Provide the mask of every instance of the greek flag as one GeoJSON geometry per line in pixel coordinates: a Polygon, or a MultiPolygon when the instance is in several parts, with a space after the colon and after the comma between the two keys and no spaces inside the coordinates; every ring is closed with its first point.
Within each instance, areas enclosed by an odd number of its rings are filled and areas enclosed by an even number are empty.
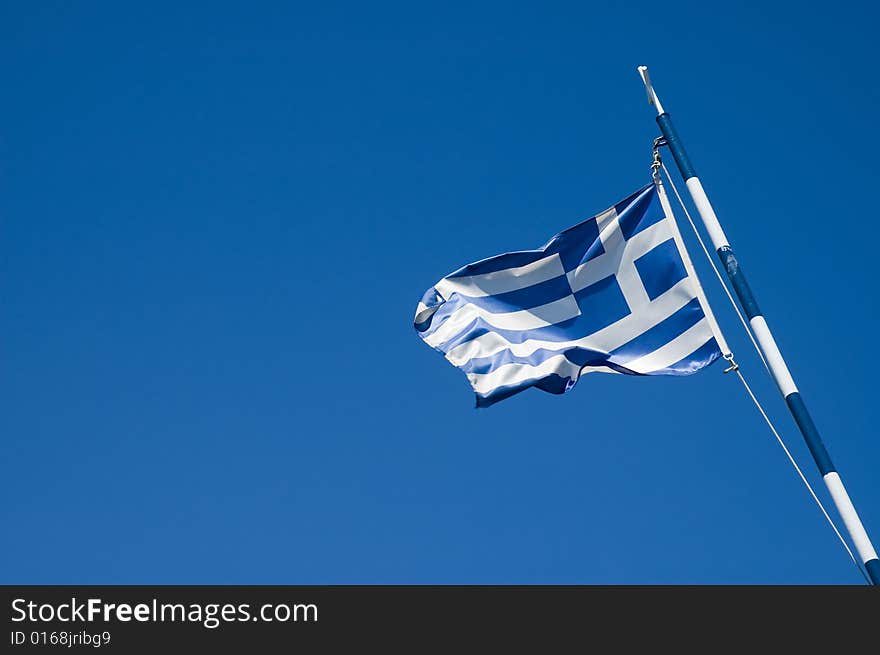
{"type": "Polygon", "coordinates": [[[721,353],[701,304],[702,292],[694,275],[687,274],[677,229],[663,211],[655,184],[650,184],[602,213],[560,233],[540,249],[503,254],[467,265],[443,278],[423,295],[413,322],[420,337],[466,375],[475,392],[478,408],[487,406],[533,386],[556,395],[569,391],[585,372],[613,372],[634,375],[689,375],[712,363],[721,353]]]}

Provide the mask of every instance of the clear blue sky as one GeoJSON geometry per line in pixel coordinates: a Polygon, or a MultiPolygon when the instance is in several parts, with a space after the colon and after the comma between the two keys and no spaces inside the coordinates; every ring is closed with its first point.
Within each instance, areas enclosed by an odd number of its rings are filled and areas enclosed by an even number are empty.
{"type": "MultiPolygon", "coordinates": [[[[410,321],[423,290],[462,264],[509,250],[538,247],[556,232],[611,205],[649,180],[650,144],[657,130],[634,67],[648,63],[869,532],[880,540],[879,448],[873,362],[880,330],[875,259],[879,88],[870,65],[876,54],[877,4],[840,2],[804,11],[802,3],[493,3],[243,3],[153,3],[138,9],[113,3],[6,3],[0,11],[2,90],[0,140],[0,404],[3,454],[0,581],[8,583],[858,583],[862,581],[741,390],[718,364],[688,379],[589,375],[566,397],[529,391],[486,410],[475,410],[466,379],[417,338],[410,321]]],[[[704,263],[694,256],[730,341],[812,481],[822,487],[808,453],[704,263]]]]}

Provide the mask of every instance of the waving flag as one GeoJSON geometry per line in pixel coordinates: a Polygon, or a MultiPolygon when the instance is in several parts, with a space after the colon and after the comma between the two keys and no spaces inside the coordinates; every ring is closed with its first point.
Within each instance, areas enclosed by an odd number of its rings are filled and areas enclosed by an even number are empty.
{"type": "Polygon", "coordinates": [[[415,327],[420,337],[466,374],[476,394],[477,406],[483,408],[532,386],[558,395],[571,389],[583,373],[602,371],[638,375],[689,375],[712,363],[721,354],[697,295],[698,285],[686,270],[670,224],[663,211],[653,183],[600,214],[554,236],[546,245],[537,250],[508,253],[470,264],[445,277],[425,293],[416,311],[415,327]]]}

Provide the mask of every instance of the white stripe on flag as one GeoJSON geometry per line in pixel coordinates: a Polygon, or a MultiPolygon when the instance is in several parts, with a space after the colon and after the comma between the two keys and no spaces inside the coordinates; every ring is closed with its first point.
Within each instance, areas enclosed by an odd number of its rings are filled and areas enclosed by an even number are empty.
{"type": "Polygon", "coordinates": [[[660,348],[648,354],[628,362],[618,362],[623,366],[638,373],[646,373],[661,370],[680,361],[697,350],[713,337],[712,333],[707,321],[703,318],[690,328],[660,348]]]}
{"type": "Polygon", "coordinates": [[[486,374],[468,374],[468,377],[477,393],[486,394],[497,388],[511,385],[530,380],[544,377],[552,373],[556,373],[563,377],[569,377],[576,379],[581,367],[570,362],[563,354],[549,358],[537,366],[529,366],[517,363],[505,364],[486,374]]]}
{"type": "Polygon", "coordinates": [[[479,317],[495,328],[509,330],[529,330],[547,326],[579,316],[580,310],[574,295],[569,295],[552,302],[526,310],[495,314],[470,303],[465,304],[449,316],[443,324],[434,332],[424,337],[424,341],[434,348],[459,334],[470,322],[479,317]]]}
{"type": "Polygon", "coordinates": [[[582,376],[587,374],[596,372],[616,374],[620,374],[620,371],[604,366],[586,366],[581,369],[580,374],[582,376]]]}
{"type": "Polygon", "coordinates": [[[442,297],[448,300],[454,292],[475,298],[501,294],[532,286],[566,274],[561,259],[558,254],[553,254],[526,265],[474,276],[451,278],[443,278],[434,287],[442,297]]]}

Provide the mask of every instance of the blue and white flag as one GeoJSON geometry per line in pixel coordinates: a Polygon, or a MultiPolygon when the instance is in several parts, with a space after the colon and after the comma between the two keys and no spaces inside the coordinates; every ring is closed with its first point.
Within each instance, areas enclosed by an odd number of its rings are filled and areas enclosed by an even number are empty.
{"type": "Polygon", "coordinates": [[[677,230],[663,212],[655,185],[650,184],[602,213],[560,233],[540,249],[503,254],[468,265],[444,277],[424,294],[415,314],[415,327],[420,337],[466,374],[475,392],[478,407],[488,406],[532,386],[557,395],[569,391],[584,373],[601,371],[638,375],[691,375],[722,355],[700,301],[699,282],[687,272],[676,240],[677,230]]]}

